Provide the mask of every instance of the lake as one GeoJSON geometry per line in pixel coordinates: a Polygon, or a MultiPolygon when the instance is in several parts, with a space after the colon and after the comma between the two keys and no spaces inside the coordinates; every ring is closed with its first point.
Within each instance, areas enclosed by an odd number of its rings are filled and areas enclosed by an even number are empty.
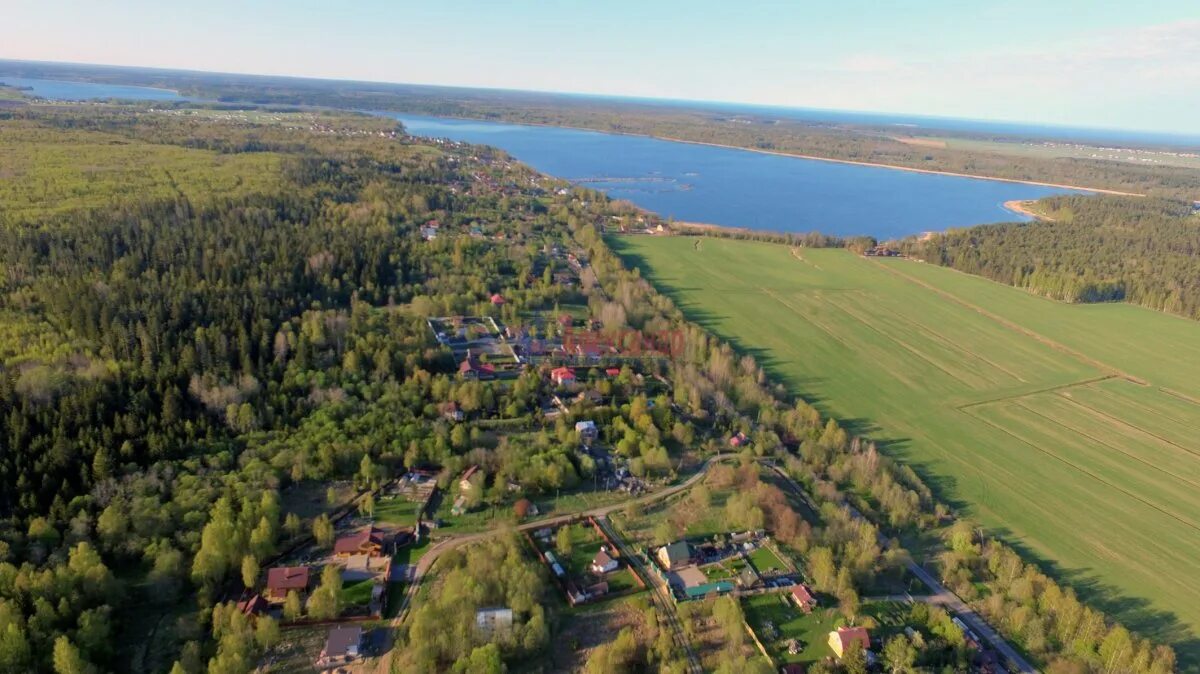
{"type": "Polygon", "coordinates": [[[402,121],[410,133],[499,147],[541,172],[602,190],[613,198],[626,199],[646,209],[680,220],[782,232],[818,231],[836,235],[866,234],[883,239],[989,222],[1026,220],[1002,206],[1005,201],[1035,199],[1072,190],[1009,182],[920,173],[883,168],[802,159],[740,150],[581,130],[384,113],[402,121]]]}
{"type": "Polygon", "coordinates": [[[178,101],[187,99],[175,91],[150,87],[118,85],[98,83],[35,79],[0,76],[0,83],[10,86],[29,90],[29,94],[50,100],[91,100],[106,99],[178,101]]]}

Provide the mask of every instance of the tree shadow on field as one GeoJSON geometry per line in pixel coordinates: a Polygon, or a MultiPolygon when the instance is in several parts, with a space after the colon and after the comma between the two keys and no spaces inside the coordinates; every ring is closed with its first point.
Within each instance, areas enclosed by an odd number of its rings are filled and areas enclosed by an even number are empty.
{"type": "Polygon", "coordinates": [[[1155,643],[1168,644],[1175,649],[1178,660],[1176,671],[1200,673],[1200,638],[1172,612],[1154,607],[1149,599],[1130,596],[1124,591],[1102,580],[1089,568],[1068,568],[1039,554],[1024,544],[1008,528],[988,528],[988,535],[999,539],[1018,553],[1025,562],[1034,564],[1044,573],[1064,586],[1073,589],[1080,600],[1088,606],[1102,612],[1134,633],[1155,643]]]}
{"type": "MultiPolygon", "coordinates": [[[[645,279],[676,305],[687,319],[729,344],[739,355],[752,355],[773,384],[783,385],[781,399],[788,402],[803,400],[820,412],[823,418],[834,418],[849,434],[871,440],[881,452],[903,465],[910,467],[931,491],[935,499],[949,506],[957,513],[970,513],[971,505],[958,497],[958,480],[935,470],[930,463],[917,457],[909,437],[887,437],[887,430],[868,418],[839,418],[828,408],[831,401],[813,392],[821,389],[827,378],[798,376],[785,372],[790,361],[766,349],[750,346],[741,338],[722,329],[723,322],[729,319],[684,298],[687,293],[711,289],[672,285],[677,279],[659,276],[646,258],[621,244],[610,242],[610,246],[618,255],[627,268],[638,268],[645,279]]],[[[1035,564],[1042,572],[1075,591],[1080,600],[1122,624],[1138,635],[1174,647],[1178,657],[1178,671],[1200,673],[1200,639],[1174,613],[1156,608],[1146,598],[1130,596],[1118,588],[1101,580],[1091,568],[1066,568],[1034,552],[1009,530],[998,527],[987,532],[1016,550],[1026,562],[1035,564]]]]}

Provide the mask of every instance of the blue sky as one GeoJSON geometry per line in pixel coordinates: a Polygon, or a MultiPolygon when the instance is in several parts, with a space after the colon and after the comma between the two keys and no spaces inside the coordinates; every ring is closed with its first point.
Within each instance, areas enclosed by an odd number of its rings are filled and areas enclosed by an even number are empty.
{"type": "Polygon", "coordinates": [[[1195,0],[1095,1],[856,0],[771,2],[606,0],[602,2],[531,1],[221,0],[182,3],[142,0],[6,0],[0,57],[386,81],[595,93],[907,113],[1194,133],[1200,133],[1200,6],[1195,0]]]}

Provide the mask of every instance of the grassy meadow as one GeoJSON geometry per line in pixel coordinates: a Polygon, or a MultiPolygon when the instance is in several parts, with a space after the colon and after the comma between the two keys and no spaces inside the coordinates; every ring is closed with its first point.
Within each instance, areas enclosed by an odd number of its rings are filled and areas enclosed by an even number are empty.
{"type": "Polygon", "coordinates": [[[791,249],[782,245],[691,237],[625,237],[610,242],[623,257],[677,302],[689,317],[758,358],[774,377],[921,472],[944,500],[962,508],[1035,558],[1088,599],[1148,636],[1172,642],[1186,660],[1200,659],[1200,646],[1191,633],[1200,626],[1200,437],[1193,430],[1200,425],[1200,324],[1128,305],[1063,305],[976,277],[913,261],[862,258],[842,250],[791,249]]]}

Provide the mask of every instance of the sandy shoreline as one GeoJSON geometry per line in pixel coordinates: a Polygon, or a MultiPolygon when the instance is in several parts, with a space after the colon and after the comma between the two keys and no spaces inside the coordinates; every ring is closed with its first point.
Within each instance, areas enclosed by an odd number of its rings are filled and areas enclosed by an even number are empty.
{"type": "Polygon", "coordinates": [[[1094,193],[1124,196],[1146,196],[1143,194],[1126,192],[1102,188],[988,176],[984,175],[926,169],[873,162],[825,157],[772,150],[768,150],[655,135],[535,122],[515,122],[502,120],[389,111],[393,114],[411,114],[415,116],[487,122],[523,126],[557,128],[667,141],[801,159],[888,169],[918,173],[1031,185],[1085,191],[1094,193]]]}
{"type": "Polygon", "coordinates": [[[1040,221],[1053,222],[1053,219],[1034,211],[1030,206],[1033,202],[1032,200],[1008,200],[1003,205],[1006,209],[1024,216],[1031,218],[1036,221],[1040,221]]]}

